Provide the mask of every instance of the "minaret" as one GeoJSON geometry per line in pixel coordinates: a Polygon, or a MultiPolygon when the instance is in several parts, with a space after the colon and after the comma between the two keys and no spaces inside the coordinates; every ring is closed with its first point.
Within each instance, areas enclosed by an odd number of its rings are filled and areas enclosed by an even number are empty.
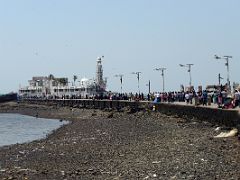
{"type": "Polygon", "coordinates": [[[102,58],[100,57],[98,57],[97,60],[96,75],[96,84],[100,86],[101,87],[104,85],[103,76],[102,60],[102,58]]]}

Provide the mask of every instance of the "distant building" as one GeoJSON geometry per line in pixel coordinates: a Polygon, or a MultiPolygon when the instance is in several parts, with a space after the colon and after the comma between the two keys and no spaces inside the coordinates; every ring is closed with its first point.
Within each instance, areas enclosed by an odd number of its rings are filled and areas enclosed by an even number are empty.
{"type": "Polygon", "coordinates": [[[71,85],[71,83],[69,86],[69,83],[68,78],[63,77],[61,78],[57,78],[52,75],[46,76],[39,76],[33,77],[31,78],[33,79],[28,81],[29,85],[25,87],[21,87],[19,90],[19,96],[28,98],[31,97],[39,97],[37,98],[44,97],[58,98],[69,97],[77,97],[75,98],[82,97],[82,98],[91,97],[97,95],[101,95],[105,93],[106,91],[106,87],[107,81],[103,79],[103,75],[102,58],[98,57],[97,60],[96,75],[95,79],[91,79],[83,78],[75,85],[75,83],[71,85]]]}

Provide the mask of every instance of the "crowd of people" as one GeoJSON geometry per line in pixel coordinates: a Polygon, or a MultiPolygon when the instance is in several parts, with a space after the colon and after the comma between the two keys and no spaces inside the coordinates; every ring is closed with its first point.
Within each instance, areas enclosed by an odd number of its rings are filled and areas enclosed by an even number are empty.
{"type": "Polygon", "coordinates": [[[64,95],[60,97],[55,96],[41,97],[29,97],[27,98],[34,99],[83,99],[106,100],[117,100],[138,101],[153,101],[153,103],[165,103],[184,102],[187,104],[199,105],[208,106],[212,104],[212,103],[218,105],[219,108],[231,108],[240,107],[240,92],[239,90],[235,90],[235,92],[230,94],[228,93],[224,90],[217,90],[213,92],[209,92],[206,90],[196,92],[194,89],[190,91],[186,91],[162,92],[156,92],[147,94],[139,93],[134,94],[132,93],[118,93],[108,92],[103,94],[91,96],[84,96],[86,97],[73,95],[74,96],[66,96],[64,95]]]}
{"type": "Polygon", "coordinates": [[[154,98],[155,96],[154,101],[155,103],[160,102],[166,102],[170,103],[177,102],[186,102],[186,104],[190,104],[207,106],[212,104],[217,104],[219,108],[231,108],[240,107],[240,92],[239,90],[235,90],[235,92],[230,94],[223,90],[221,91],[208,92],[207,90],[200,91],[196,92],[193,90],[191,91],[174,92],[162,93],[155,93],[154,98]]]}

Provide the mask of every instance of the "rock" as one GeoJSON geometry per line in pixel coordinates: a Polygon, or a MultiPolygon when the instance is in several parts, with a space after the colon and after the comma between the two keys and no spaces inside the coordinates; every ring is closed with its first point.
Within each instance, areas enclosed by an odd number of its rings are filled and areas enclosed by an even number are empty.
{"type": "Polygon", "coordinates": [[[114,115],[112,112],[108,114],[107,118],[113,118],[113,114],[114,115]]]}
{"type": "Polygon", "coordinates": [[[90,115],[92,116],[97,116],[97,112],[96,114],[95,112],[90,115]]]}
{"type": "Polygon", "coordinates": [[[222,128],[219,127],[215,128],[215,131],[220,131],[221,129],[222,128]]]}
{"type": "Polygon", "coordinates": [[[153,174],[152,177],[155,178],[157,177],[157,174],[153,174]]]}
{"type": "Polygon", "coordinates": [[[64,176],[65,176],[65,172],[64,171],[60,171],[61,175],[64,176]]]}

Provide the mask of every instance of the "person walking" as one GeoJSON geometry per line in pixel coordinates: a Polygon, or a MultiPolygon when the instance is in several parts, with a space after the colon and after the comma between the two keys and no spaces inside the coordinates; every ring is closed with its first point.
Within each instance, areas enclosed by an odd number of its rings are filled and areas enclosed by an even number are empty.
{"type": "Polygon", "coordinates": [[[222,107],[223,99],[221,91],[220,91],[218,95],[218,108],[221,108],[222,107]]]}
{"type": "Polygon", "coordinates": [[[238,90],[235,90],[234,97],[234,101],[235,107],[236,107],[240,106],[240,94],[238,90]]]}
{"type": "Polygon", "coordinates": [[[203,102],[203,106],[206,105],[207,106],[208,95],[206,90],[204,90],[202,96],[203,102]]]}
{"type": "Polygon", "coordinates": [[[189,97],[189,92],[187,91],[185,95],[185,99],[187,104],[189,104],[189,100],[190,96],[189,97]]]}

